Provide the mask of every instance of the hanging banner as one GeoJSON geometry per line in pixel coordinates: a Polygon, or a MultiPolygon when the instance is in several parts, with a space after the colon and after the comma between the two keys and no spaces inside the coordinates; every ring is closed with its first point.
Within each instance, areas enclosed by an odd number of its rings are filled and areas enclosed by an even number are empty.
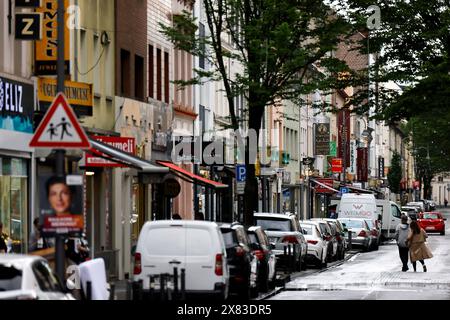
{"type": "Polygon", "coordinates": [[[383,157],[379,157],[378,160],[378,178],[383,178],[384,176],[385,168],[384,159],[383,157]]]}
{"type": "Polygon", "coordinates": [[[368,180],[368,148],[358,148],[357,151],[357,178],[359,182],[367,182],[368,180]]]}
{"type": "MultiPolygon", "coordinates": [[[[36,9],[36,13],[42,13],[43,17],[42,40],[36,41],[35,44],[35,75],[57,75],[57,50],[58,46],[57,35],[57,4],[58,0],[42,0],[41,7],[36,9]]],[[[64,29],[65,43],[64,49],[65,63],[65,74],[70,74],[70,31],[68,27],[68,23],[69,15],[67,11],[69,4],[69,0],[65,0],[65,25],[64,29]]]]}
{"type": "Polygon", "coordinates": [[[357,151],[356,140],[350,140],[350,157],[349,166],[347,171],[348,173],[353,175],[356,174],[357,169],[357,165],[356,161],[357,151]]]}
{"type": "Polygon", "coordinates": [[[330,152],[330,124],[326,123],[319,123],[315,125],[315,155],[328,155],[330,152]]]}
{"type": "Polygon", "coordinates": [[[329,155],[333,157],[336,157],[337,155],[337,146],[336,141],[330,141],[330,151],[329,155]]]}
{"type": "Polygon", "coordinates": [[[350,160],[350,144],[349,146],[350,138],[350,111],[346,109],[340,111],[337,118],[338,124],[338,152],[337,157],[342,158],[345,165],[348,167],[350,160]],[[343,153],[345,149],[345,154],[343,153]]]}

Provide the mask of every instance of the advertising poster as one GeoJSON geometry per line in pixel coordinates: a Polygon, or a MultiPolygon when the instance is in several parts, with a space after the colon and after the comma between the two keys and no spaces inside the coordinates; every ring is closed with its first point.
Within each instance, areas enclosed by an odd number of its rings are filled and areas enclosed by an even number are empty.
{"type": "Polygon", "coordinates": [[[51,237],[57,234],[62,234],[75,236],[79,236],[83,231],[84,224],[83,209],[83,176],[72,176],[60,177],[49,175],[41,175],[39,179],[40,223],[42,227],[42,233],[44,237],[51,237]]]}

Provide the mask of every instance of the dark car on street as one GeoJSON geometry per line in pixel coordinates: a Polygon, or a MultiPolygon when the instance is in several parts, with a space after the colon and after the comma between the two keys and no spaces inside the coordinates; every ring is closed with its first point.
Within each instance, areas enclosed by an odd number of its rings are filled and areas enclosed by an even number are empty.
{"type": "Polygon", "coordinates": [[[256,281],[257,277],[257,260],[250,245],[250,240],[243,224],[237,223],[228,223],[218,224],[222,233],[225,244],[230,277],[229,281],[231,294],[236,294],[241,298],[248,299],[257,295],[257,285],[256,281]]]}
{"type": "Polygon", "coordinates": [[[267,292],[271,288],[275,288],[276,274],[276,257],[274,252],[272,251],[273,245],[269,243],[267,236],[263,228],[259,226],[254,226],[249,228],[247,232],[250,240],[250,246],[252,250],[258,261],[257,267],[258,269],[258,276],[257,280],[258,288],[260,292],[267,292]]]}

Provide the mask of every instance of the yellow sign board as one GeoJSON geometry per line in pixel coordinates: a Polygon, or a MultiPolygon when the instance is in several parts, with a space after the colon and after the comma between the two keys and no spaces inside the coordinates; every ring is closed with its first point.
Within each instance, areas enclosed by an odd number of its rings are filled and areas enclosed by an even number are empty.
{"type": "MultiPolygon", "coordinates": [[[[79,106],[92,107],[93,103],[92,84],[81,83],[79,82],[65,81],[65,90],[64,92],[70,105],[75,106],[79,106]]],[[[38,97],[39,101],[44,102],[52,102],[55,98],[57,94],[57,83],[56,79],[52,78],[38,78],[38,97]]]]}
{"type": "MultiPolygon", "coordinates": [[[[57,4],[58,0],[42,0],[41,7],[37,8],[35,12],[42,13],[43,19],[42,40],[35,42],[35,74],[40,75],[56,75],[57,71],[57,50],[58,46],[57,35],[57,4]]],[[[65,0],[65,26],[64,30],[65,38],[64,58],[65,62],[65,73],[69,75],[70,69],[70,32],[67,23],[69,16],[67,12],[67,9],[69,5],[69,0],[65,0]]]]}

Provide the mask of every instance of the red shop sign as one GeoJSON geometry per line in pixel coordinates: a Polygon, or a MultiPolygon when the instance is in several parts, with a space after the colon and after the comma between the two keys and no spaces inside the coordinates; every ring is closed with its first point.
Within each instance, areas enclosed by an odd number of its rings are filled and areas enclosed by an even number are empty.
{"type": "MultiPolygon", "coordinates": [[[[109,145],[126,153],[134,155],[136,154],[136,149],[135,138],[131,137],[119,137],[97,136],[91,136],[91,138],[103,143],[109,145]]],[[[105,159],[104,157],[109,158],[109,156],[102,153],[96,150],[93,151],[103,157],[101,157],[97,157],[86,152],[86,167],[126,167],[126,165],[105,159]]]]}
{"type": "MultiPolygon", "coordinates": [[[[329,189],[316,183],[314,187],[315,191],[315,193],[329,193],[331,194],[335,192],[329,189]]],[[[333,185],[334,179],[324,178],[317,178],[316,181],[331,188],[333,188],[333,185]]]]}
{"type": "Polygon", "coordinates": [[[342,171],[343,161],[342,163],[342,158],[333,158],[332,161],[332,173],[341,173],[342,171]]]}

